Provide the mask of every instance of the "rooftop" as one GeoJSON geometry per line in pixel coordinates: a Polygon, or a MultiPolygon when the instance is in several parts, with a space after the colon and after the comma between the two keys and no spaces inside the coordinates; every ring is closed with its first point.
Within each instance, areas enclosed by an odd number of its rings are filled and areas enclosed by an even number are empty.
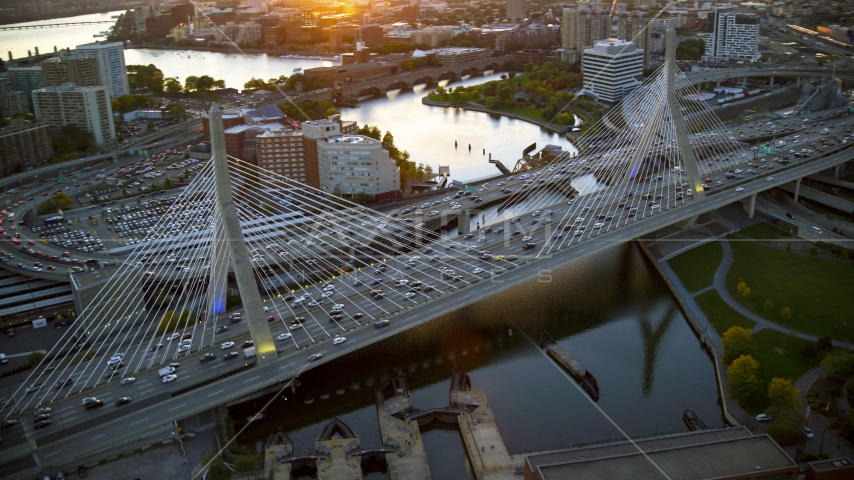
{"type": "Polygon", "coordinates": [[[797,465],[768,435],[752,435],[744,426],[638,439],[634,443],[643,450],[643,454],[629,442],[612,443],[569,449],[526,456],[526,461],[535,472],[539,470],[542,480],[568,479],[579,480],[606,478],[617,480],[622,479],[653,478],[660,476],[659,468],[673,478],[689,480],[740,476],[744,478],[797,471],[797,465]]]}
{"type": "Polygon", "coordinates": [[[234,134],[243,132],[247,130],[254,129],[258,129],[263,130],[267,132],[274,131],[280,131],[286,129],[286,127],[276,122],[271,123],[251,124],[242,124],[233,126],[225,130],[224,133],[229,134],[234,134]]]}
{"type": "Polygon", "coordinates": [[[338,143],[361,144],[377,144],[382,143],[372,138],[359,135],[338,135],[336,136],[330,137],[322,140],[328,143],[338,143]]]}

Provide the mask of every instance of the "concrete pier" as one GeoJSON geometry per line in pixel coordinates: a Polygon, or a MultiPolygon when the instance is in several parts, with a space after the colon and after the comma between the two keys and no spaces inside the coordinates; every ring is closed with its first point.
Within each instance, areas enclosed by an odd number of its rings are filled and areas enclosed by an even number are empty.
{"type": "Polygon", "coordinates": [[[327,480],[362,480],[361,458],[358,454],[360,447],[359,438],[333,438],[331,439],[317,441],[315,448],[317,453],[326,456],[318,458],[316,465],[318,479],[327,480]]]}
{"type": "Polygon", "coordinates": [[[382,390],[377,392],[377,402],[378,416],[383,446],[400,449],[395,453],[387,453],[386,458],[390,480],[411,480],[422,479],[426,480],[431,478],[418,423],[415,419],[406,419],[405,414],[412,411],[412,402],[405,379],[406,378],[402,376],[391,380],[382,390]],[[390,391],[391,397],[386,399],[382,393],[390,391]]]}
{"type": "Polygon", "coordinates": [[[265,449],[265,459],[264,466],[265,478],[272,480],[290,480],[291,476],[291,463],[282,463],[281,460],[293,455],[292,444],[289,438],[283,432],[272,435],[268,440],[265,449]]]}
{"type": "Polygon", "coordinates": [[[518,472],[522,473],[524,466],[524,457],[510,455],[503,440],[485,394],[482,390],[471,390],[466,388],[471,384],[466,374],[455,371],[451,390],[449,395],[451,407],[470,411],[457,417],[462,439],[468,454],[475,477],[479,480],[512,480],[518,472]]]}

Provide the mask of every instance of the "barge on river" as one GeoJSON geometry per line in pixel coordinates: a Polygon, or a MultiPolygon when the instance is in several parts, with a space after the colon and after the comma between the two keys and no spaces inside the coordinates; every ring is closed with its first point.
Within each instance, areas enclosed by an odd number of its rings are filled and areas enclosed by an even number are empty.
{"type": "Polygon", "coordinates": [[[553,341],[546,330],[540,335],[540,344],[541,348],[545,348],[549,356],[566,369],[595,402],[599,400],[599,388],[596,380],[591,373],[584,368],[581,364],[553,341]]]}

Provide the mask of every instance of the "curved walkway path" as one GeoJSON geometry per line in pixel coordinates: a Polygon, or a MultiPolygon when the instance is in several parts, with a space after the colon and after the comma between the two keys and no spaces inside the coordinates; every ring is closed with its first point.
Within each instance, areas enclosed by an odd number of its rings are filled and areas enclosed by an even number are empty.
{"type": "MultiPolygon", "coordinates": [[[[789,334],[793,334],[800,338],[814,342],[818,342],[818,337],[811,335],[795,331],[764,318],[756,314],[740,303],[731,295],[726,286],[726,277],[734,259],[734,253],[728,241],[724,239],[719,241],[723,251],[723,258],[715,273],[714,278],[713,285],[702,289],[692,294],[691,297],[695,297],[712,289],[716,290],[724,301],[732,308],[739,313],[756,322],[753,332],[766,328],[780,331],[789,334]]],[[[854,344],[847,342],[833,340],[833,345],[841,348],[854,349],[854,344]]]]}

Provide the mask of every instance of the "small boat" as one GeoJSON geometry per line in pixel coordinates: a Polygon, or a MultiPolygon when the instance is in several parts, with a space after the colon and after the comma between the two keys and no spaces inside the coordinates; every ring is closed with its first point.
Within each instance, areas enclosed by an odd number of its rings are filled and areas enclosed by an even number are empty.
{"type": "Polygon", "coordinates": [[[693,410],[686,409],[683,414],[683,420],[686,424],[689,430],[692,431],[704,430],[708,429],[708,428],[699,416],[693,410]]]}
{"type": "Polygon", "coordinates": [[[292,75],[297,74],[301,74],[303,69],[298,67],[293,69],[292,75]]]}
{"type": "Polygon", "coordinates": [[[588,394],[594,401],[599,401],[599,388],[596,379],[575,359],[553,341],[547,331],[543,331],[540,337],[540,347],[547,349],[547,354],[551,357],[567,370],[570,374],[588,394]]]}

